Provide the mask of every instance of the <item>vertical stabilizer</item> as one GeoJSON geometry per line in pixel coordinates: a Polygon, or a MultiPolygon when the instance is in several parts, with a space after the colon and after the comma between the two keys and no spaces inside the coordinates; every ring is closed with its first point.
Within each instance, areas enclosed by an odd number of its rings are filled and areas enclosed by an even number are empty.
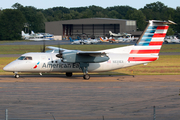
{"type": "Polygon", "coordinates": [[[24,31],[21,31],[21,34],[22,36],[25,35],[24,31]]]}
{"type": "Polygon", "coordinates": [[[149,23],[143,33],[134,47],[130,52],[130,56],[128,60],[129,61],[150,61],[156,61],[154,60],[158,59],[158,55],[159,53],[168,29],[170,27],[166,24],[175,24],[174,22],[170,21],[166,21],[150,20],[149,23]]]}
{"type": "Polygon", "coordinates": [[[70,42],[73,42],[72,38],[70,37],[69,36],[70,42]]]}

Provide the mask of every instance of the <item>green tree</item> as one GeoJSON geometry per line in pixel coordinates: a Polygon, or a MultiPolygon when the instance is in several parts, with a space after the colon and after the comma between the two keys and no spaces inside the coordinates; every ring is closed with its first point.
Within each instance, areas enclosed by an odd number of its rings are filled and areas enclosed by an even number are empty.
{"type": "Polygon", "coordinates": [[[44,32],[45,30],[45,25],[46,19],[42,13],[43,12],[38,12],[35,14],[35,18],[37,19],[34,19],[34,23],[35,23],[33,27],[34,31],[39,32],[44,32]]]}
{"type": "Polygon", "coordinates": [[[0,17],[2,13],[2,12],[1,8],[0,11],[0,17]]]}
{"type": "Polygon", "coordinates": [[[23,30],[24,24],[26,20],[22,13],[18,10],[9,9],[5,9],[4,11],[3,9],[0,19],[0,39],[3,40],[14,40],[21,39],[21,33],[20,35],[22,28],[23,30]]]}
{"type": "Polygon", "coordinates": [[[26,23],[28,23],[30,25],[29,30],[33,30],[35,32],[43,32],[45,31],[45,27],[44,23],[47,21],[45,17],[44,18],[44,14],[40,11],[38,11],[35,7],[29,6],[25,6],[27,7],[22,7],[19,9],[17,10],[20,10],[25,17],[26,19],[26,23]]]}
{"type": "Polygon", "coordinates": [[[82,12],[82,18],[92,18],[93,17],[93,13],[90,9],[86,9],[86,11],[82,12]]]}
{"type": "Polygon", "coordinates": [[[97,11],[94,16],[95,17],[104,18],[108,18],[106,14],[102,14],[104,13],[100,11],[101,12],[97,11]]]}
{"type": "Polygon", "coordinates": [[[108,11],[112,11],[113,10],[120,14],[119,16],[121,16],[118,18],[124,19],[127,14],[128,11],[132,10],[133,11],[137,9],[127,6],[113,6],[115,7],[110,7],[106,8],[108,11]]]}
{"type": "Polygon", "coordinates": [[[133,20],[137,20],[137,24],[138,30],[144,30],[146,26],[146,18],[142,12],[141,10],[135,10],[131,13],[133,14],[130,14],[129,19],[133,20]]]}
{"type": "Polygon", "coordinates": [[[103,8],[98,6],[92,5],[91,7],[90,5],[88,9],[92,11],[93,16],[97,15],[96,14],[96,12],[102,12],[104,9],[103,8]]]}
{"type": "Polygon", "coordinates": [[[21,4],[17,3],[16,2],[13,6],[12,4],[12,8],[17,9],[21,9],[23,6],[21,4]]]}
{"type": "Polygon", "coordinates": [[[63,16],[63,20],[68,20],[72,19],[72,16],[69,14],[64,14],[63,16]]]}
{"type": "Polygon", "coordinates": [[[70,8],[70,10],[73,10],[78,12],[81,13],[87,9],[89,8],[87,7],[79,7],[77,8],[70,8]]]}
{"type": "Polygon", "coordinates": [[[169,8],[162,3],[158,1],[159,2],[155,2],[150,4],[145,4],[147,5],[143,7],[145,8],[140,9],[144,14],[146,16],[146,20],[156,19],[157,20],[163,20],[172,19],[172,16],[174,16],[174,11],[175,13],[174,9],[170,8],[169,8]]]}
{"type": "Polygon", "coordinates": [[[145,9],[152,9],[152,11],[157,12],[162,12],[164,8],[166,8],[168,7],[164,5],[164,3],[158,1],[153,3],[147,4],[146,5],[144,8],[145,9]]]}
{"type": "Polygon", "coordinates": [[[172,29],[174,28],[169,27],[167,33],[167,35],[174,35],[175,33],[176,32],[172,29]]]}
{"type": "Polygon", "coordinates": [[[119,18],[119,19],[123,17],[116,11],[114,10],[108,12],[108,17],[111,18],[117,18],[115,19],[119,18]]]}
{"type": "Polygon", "coordinates": [[[175,13],[174,18],[174,22],[178,23],[176,24],[178,25],[173,26],[175,27],[175,32],[180,33],[180,7],[177,7],[175,13]]]}

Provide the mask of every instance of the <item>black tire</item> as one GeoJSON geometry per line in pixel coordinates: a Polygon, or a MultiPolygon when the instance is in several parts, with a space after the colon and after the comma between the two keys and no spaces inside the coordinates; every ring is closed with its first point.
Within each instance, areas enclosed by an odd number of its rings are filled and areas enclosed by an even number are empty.
{"type": "Polygon", "coordinates": [[[68,77],[72,77],[72,72],[66,72],[66,76],[68,77]]]}
{"type": "Polygon", "coordinates": [[[19,74],[15,74],[14,76],[15,78],[19,78],[21,76],[19,74]]]}
{"type": "Polygon", "coordinates": [[[83,78],[86,80],[89,80],[90,79],[90,75],[88,74],[84,75],[83,74],[83,78]]]}

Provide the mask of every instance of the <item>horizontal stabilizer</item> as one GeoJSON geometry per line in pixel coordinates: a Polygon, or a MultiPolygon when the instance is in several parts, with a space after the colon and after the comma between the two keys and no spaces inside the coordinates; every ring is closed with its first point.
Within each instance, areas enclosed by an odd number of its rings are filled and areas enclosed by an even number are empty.
{"type": "Polygon", "coordinates": [[[157,23],[166,24],[176,24],[176,23],[170,20],[166,21],[153,20],[153,23],[157,23]]]}

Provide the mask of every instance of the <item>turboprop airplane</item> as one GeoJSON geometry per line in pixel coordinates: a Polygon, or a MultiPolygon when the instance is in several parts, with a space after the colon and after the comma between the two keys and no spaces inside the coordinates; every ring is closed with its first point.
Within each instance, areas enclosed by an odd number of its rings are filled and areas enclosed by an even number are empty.
{"type": "Polygon", "coordinates": [[[34,33],[32,30],[30,36],[29,33],[25,34],[24,31],[21,31],[22,38],[26,40],[39,41],[50,40],[52,39],[47,38],[43,38],[45,37],[41,34],[34,33]]]}
{"type": "Polygon", "coordinates": [[[156,60],[160,57],[158,56],[169,26],[166,24],[176,24],[171,21],[166,21],[150,20],[149,23],[141,36],[135,45],[133,45],[104,50],[98,51],[86,51],[74,50],[70,50],[54,47],[48,47],[53,50],[49,52],[30,53],[26,53],[22,55],[16,60],[7,65],[2,69],[5,71],[15,72],[15,78],[18,78],[19,76],[18,72],[37,72],[41,74],[44,72],[65,72],[68,77],[72,76],[72,72],[84,72],[83,79],[90,79],[88,72],[97,72],[108,71],[123,68],[141,64],[146,64],[156,60]]]}
{"type": "Polygon", "coordinates": [[[112,33],[112,31],[109,31],[110,36],[114,36],[118,37],[123,36],[121,33],[115,34],[117,33],[112,33]]]}

